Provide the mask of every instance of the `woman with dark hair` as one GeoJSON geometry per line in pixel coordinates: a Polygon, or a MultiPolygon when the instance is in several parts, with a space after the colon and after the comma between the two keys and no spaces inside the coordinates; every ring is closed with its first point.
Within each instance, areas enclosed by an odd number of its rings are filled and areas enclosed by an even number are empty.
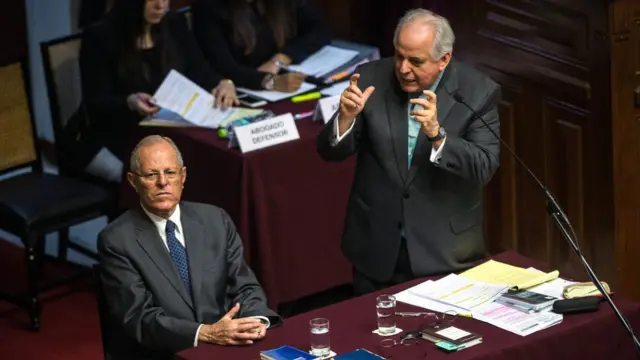
{"type": "Polygon", "coordinates": [[[115,182],[120,182],[131,128],[145,117],[160,110],[149,101],[170,70],[174,69],[203,88],[211,91],[216,98],[216,106],[228,107],[238,103],[234,83],[230,80],[226,80],[214,71],[204,57],[187,25],[185,15],[169,10],[169,0],[119,0],[104,22],[86,29],[80,54],[83,94],[89,118],[88,136],[94,139],[92,149],[86,149],[85,171],[92,175],[115,182]]]}
{"type": "Polygon", "coordinates": [[[304,79],[304,75],[297,73],[278,74],[282,66],[298,63],[331,42],[330,34],[319,15],[302,1],[298,0],[196,0],[192,6],[194,33],[205,55],[213,66],[240,86],[252,89],[263,89],[289,92],[297,90],[304,79]]]}

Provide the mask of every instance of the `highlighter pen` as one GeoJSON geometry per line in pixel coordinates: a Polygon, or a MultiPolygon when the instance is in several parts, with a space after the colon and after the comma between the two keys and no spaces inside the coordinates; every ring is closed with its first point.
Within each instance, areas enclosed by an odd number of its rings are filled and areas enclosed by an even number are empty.
{"type": "Polygon", "coordinates": [[[314,92],[302,95],[294,96],[291,101],[294,103],[302,102],[312,100],[318,99],[323,95],[319,92],[314,92]]]}
{"type": "Polygon", "coordinates": [[[468,318],[473,318],[473,315],[470,313],[459,313],[456,315],[468,318]]]}

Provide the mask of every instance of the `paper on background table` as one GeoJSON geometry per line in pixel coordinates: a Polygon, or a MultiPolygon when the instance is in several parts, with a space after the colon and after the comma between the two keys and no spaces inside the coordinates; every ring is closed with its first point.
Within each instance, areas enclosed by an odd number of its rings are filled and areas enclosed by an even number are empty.
{"type": "Polygon", "coordinates": [[[544,329],[562,322],[564,316],[552,312],[548,310],[529,314],[495,302],[490,302],[477,307],[472,312],[474,318],[490,324],[499,328],[509,331],[518,335],[525,336],[544,329]]]}
{"type": "Polygon", "coordinates": [[[288,69],[295,71],[301,72],[308,75],[315,76],[322,76],[344,65],[360,54],[358,50],[350,50],[329,45],[326,45],[321,49],[308,57],[299,64],[289,65],[288,69]]]}
{"type": "MultiPolygon", "coordinates": [[[[528,290],[541,294],[554,297],[559,299],[563,299],[564,287],[575,284],[578,282],[568,280],[561,278],[557,278],[552,280],[533,287],[528,290]]],[[[544,272],[531,267],[526,270],[538,272],[544,274],[544,272]]]]}
{"type": "Polygon", "coordinates": [[[153,97],[156,103],[162,110],[174,113],[173,116],[168,114],[157,116],[164,116],[165,120],[174,120],[173,117],[177,115],[183,118],[187,121],[197,126],[213,128],[217,128],[222,121],[233,113],[233,108],[229,108],[225,110],[214,108],[215,103],[215,99],[212,94],[202,88],[175,70],[171,70],[167,75],[153,97]],[[173,118],[171,119],[166,119],[167,116],[173,118]]]}
{"type": "Polygon", "coordinates": [[[542,273],[537,271],[533,271],[492,260],[488,261],[464,272],[459,275],[463,277],[474,280],[494,284],[500,284],[509,285],[514,290],[519,290],[528,289],[532,287],[557,278],[559,274],[558,270],[547,273],[542,273]]]}
{"type": "MultiPolygon", "coordinates": [[[[178,116],[177,118],[164,116],[160,112],[151,117],[149,117],[138,124],[141,126],[155,126],[178,127],[197,127],[199,126],[182,119],[178,116]]],[[[224,118],[222,122],[218,125],[223,126],[242,117],[249,117],[259,115],[265,111],[262,109],[244,108],[238,107],[234,107],[233,110],[228,117],[224,118]]]]}
{"type": "Polygon", "coordinates": [[[349,80],[345,81],[344,81],[336,83],[331,86],[321,90],[321,94],[328,96],[332,96],[339,95],[349,86],[349,80]]]}
{"type": "Polygon", "coordinates": [[[430,283],[424,283],[414,287],[407,289],[410,294],[424,299],[441,303],[449,308],[453,307],[458,312],[470,313],[473,308],[487,302],[491,302],[502,294],[507,291],[508,286],[496,284],[489,284],[464,278],[455,274],[451,274],[430,283]]]}
{"type": "Polygon", "coordinates": [[[236,89],[237,91],[249,94],[263,99],[272,102],[274,102],[292,97],[299,94],[315,89],[317,86],[306,82],[303,82],[300,87],[297,91],[288,93],[276,91],[260,90],[252,90],[240,87],[236,89]]]}

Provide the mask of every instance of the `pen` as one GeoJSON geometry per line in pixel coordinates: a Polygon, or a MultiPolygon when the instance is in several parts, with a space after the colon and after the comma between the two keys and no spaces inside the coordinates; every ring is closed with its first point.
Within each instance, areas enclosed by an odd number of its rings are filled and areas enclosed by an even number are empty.
{"type": "Polygon", "coordinates": [[[473,315],[470,313],[461,313],[457,314],[457,315],[468,318],[473,318],[473,315]]]}
{"type": "Polygon", "coordinates": [[[292,102],[295,103],[301,102],[318,99],[322,96],[320,92],[313,92],[307,94],[295,96],[292,98],[292,102]]]}
{"type": "Polygon", "coordinates": [[[299,113],[294,115],[294,119],[296,120],[305,118],[313,115],[314,111],[307,111],[309,112],[305,112],[299,113]]]}

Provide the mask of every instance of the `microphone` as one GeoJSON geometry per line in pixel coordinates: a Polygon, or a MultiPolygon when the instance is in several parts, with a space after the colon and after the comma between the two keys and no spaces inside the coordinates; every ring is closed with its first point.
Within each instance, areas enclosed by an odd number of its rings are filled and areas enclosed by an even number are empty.
{"type": "Polygon", "coordinates": [[[615,314],[631,337],[635,345],[637,351],[640,359],[640,342],[634,333],[628,321],[619,310],[590,266],[582,254],[579,247],[576,234],[568,218],[553,195],[550,191],[533,172],[508,145],[464,99],[460,93],[457,92],[452,95],[457,102],[463,105],[470,110],[475,118],[479,119],[482,123],[500,142],[516,160],[529,174],[544,192],[547,200],[547,211],[552,218],[586,270],[593,283],[605,298],[613,310],[615,314]]]}

